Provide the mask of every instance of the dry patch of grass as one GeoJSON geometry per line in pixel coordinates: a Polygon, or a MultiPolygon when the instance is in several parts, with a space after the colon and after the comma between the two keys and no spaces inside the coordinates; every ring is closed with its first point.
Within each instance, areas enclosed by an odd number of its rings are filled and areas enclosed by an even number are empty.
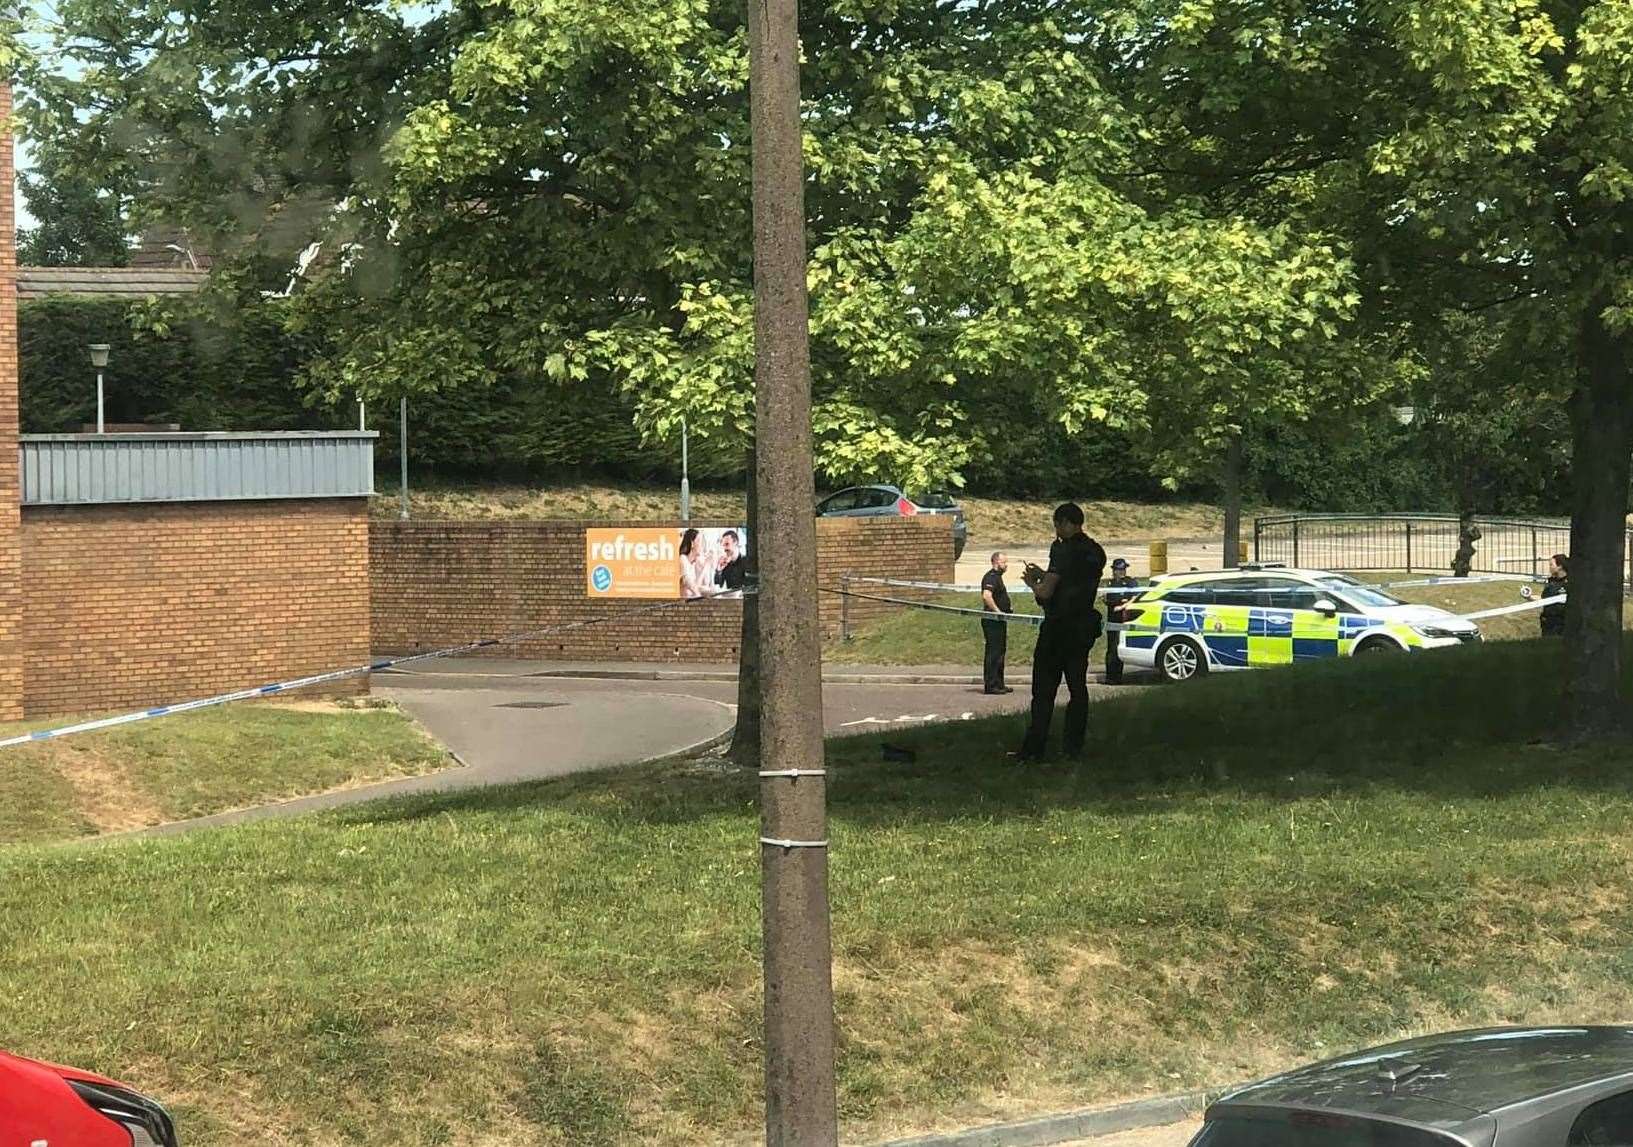
{"type": "MultiPolygon", "coordinates": [[[[450,764],[445,752],[416,724],[392,706],[350,699],[341,701],[303,700],[237,704],[0,751],[0,845],[119,832],[440,769],[450,764]]],[[[73,723],[81,718],[69,717],[0,727],[0,735],[73,723]]]]}
{"type": "MultiPolygon", "coordinates": [[[[421,489],[410,483],[410,512],[414,519],[455,520],[603,520],[676,521],[679,514],[679,488],[609,483],[585,483],[539,486],[481,483],[434,485],[421,489]]],[[[741,491],[692,490],[692,517],[700,519],[741,520],[746,512],[746,498],[741,491]]],[[[371,513],[374,518],[397,519],[400,509],[400,495],[395,490],[378,494],[371,502],[371,513]]]]}
{"type": "Polygon", "coordinates": [[[126,831],[160,823],[163,819],[162,810],[141,785],[135,782],[121,759],[106,752],[89,740],[81,745],[67,744],[53,761],[59,773],[74,789],[76,813],[99,833],[126,831]]]}
{"type": "MultiPolygon", "coordinates": [[[[1190,538],[1218,539],[1223,531],[1223,510],[1211,503],[1183,502],[1144,503],[1078,498],[1065,494],[1054,500],[997,499],[968,495],[958,496],[967,513],[972,538],[979,538],[981,546],[992,546],[1049,536],[1048,522],[1054,506],[1062,501],[1075,500],[1084,508],[1086,532],[1102,541],[1138,542],[1190,538]]],[[[1281,512],[1273,507],[1244,507],[1244,518],[1251,538],[1251,518],[1281,512]]]]}

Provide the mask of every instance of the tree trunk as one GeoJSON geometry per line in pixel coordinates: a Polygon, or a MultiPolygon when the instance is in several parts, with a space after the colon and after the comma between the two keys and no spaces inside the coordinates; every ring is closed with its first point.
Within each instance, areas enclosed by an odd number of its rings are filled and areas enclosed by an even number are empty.
{"type": "Polygon", "coordinates": [[[1629,392],[1627,337],[1608,330],[1602,315],[1611,302],[1607,291],[1591,302],[1580,331],[1578,383],[1570,405],[1573,430],[1571,564],[1566,610],[1566,654],[1567,736],[1576,741],[1620,732],[1624,725],[1620,673],[1626,521],[1633,429],[1633,397],[1629,392]]]}
{"type": "MultiPolygon", "coordinates": [[[[742,768],[757,767],[760,758],[761,694],[758,593],[748,593],[744,598],[742,610],[736,720],[729,756],[732,762],[742,768]]],[[[747,501],[747,539],[746,568],[750,587],[759,587],[759,549],[761,542],[756,467],[756,452],[752,446],[749,451],[746,483],[747,501]]]]}
{"type": "Polygon", "coordinates": [[[1475,523],[1476,507],[1471,482],[1465,477],[1458,483],[1458,541],[1451,566],[1454,577],[1465,578],[1470,576],[1476,551],[1476,543],[1483,537],[1483,533],[1475,523]]]}
{"type": "Polygon", "coordinates": [[[1227,441],[1222,472],[1222,492],[1224,507],[1224,526],[1222,568],[1230,569],[1239,567],[1242,511],[1242,445],[1240,433],[1233,433],[1227,441]]]}

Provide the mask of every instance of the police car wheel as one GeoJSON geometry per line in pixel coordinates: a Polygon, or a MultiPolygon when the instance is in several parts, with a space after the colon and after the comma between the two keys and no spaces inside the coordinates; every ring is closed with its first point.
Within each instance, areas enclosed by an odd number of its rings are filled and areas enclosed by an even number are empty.
{"type": "Polygon", "coordinates": [[[1156,652],[1156,663],[1159,675],[1167,682],[1180,683],[1205,675],[1207,671],[1206,657],[1194,643],[1183,638],[1170,638],[1156,652]]]}
{"type": "Polygon", "coordinates": [[[1375,638],[1361,643],[1355,650],[1356,656],[1397,653],[1403,652],[1400,646],[1391,640],[1380,638],[1375,638]]]}

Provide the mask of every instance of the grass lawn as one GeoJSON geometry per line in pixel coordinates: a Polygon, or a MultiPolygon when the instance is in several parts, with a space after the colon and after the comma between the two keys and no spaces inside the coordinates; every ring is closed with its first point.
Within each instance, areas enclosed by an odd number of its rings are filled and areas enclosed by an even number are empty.
{"type": "MultiPolygon", "coordinates": [[[[985,645],[979,618],[892,606],[893,612],[857,625],[849,642],[834,638],[826,643],[823,658],[826,664],[894,665],[969,665],[978,673],[985,645]]],[[[1030,625],[1010,624],[1006,662],[1009,666],[1029,664],[1039,631],[1030,625]]],[[[981,598],[974,594],[935,594],[932,603],[974,609],[981,609],[981,598]]],[[[1035,612],[1036,606],[1030,594],[1014,594],[1013,608],[1020,613],[1035,612]]],[[[884,587],[861,586],[858,591],[888,595],[898,592],[884,587]]]]}
{"type": "MultiPolygon", "coordinates": [[[[294,702],[284,705],[264,703],[235,705],[0,751],[0,844],[55,840],[144,827],[394,777],[431,772],[448,764],[445,752],[394,707],[361,703],[294,702]]],[[[75,722],[71,717],[0,727],[0,736],[75,722]]]]}
{"type": "MultiPolygon", "coordinates": [[[[421,489],[410,482],[411,516],[423,519],[598,519],[673,520],[678,514],[678,487],[607,483],[586,483],[544,486],[467,483],[432,483],[421,489]]],[[[1218,535],[1222,531],[1223,515],[1216,505],[1188,502],[1150,504],[1083,499],[1089,533],[1104,539],[1145,540],[1218,535]]],[[[993,544],[1036,538],[1046,526],[1053,507],[1068,496],[1047,500],[993,499],[961,494],[973,538],[993,544]]],[[[692,513],[701,519],[739,520],[745,512],[744,496],[736,490],[693,490],[692,513]]],[[[375,518],[396,519],[401,505],[395,485],[387,491],[373,498],[371,512],[375,518]]],[[[1244,511],[1246,517],[1275,511],[1255,507],[1244,511]]]]}
{"type": "MultiPolygon", "coordinates": [[[[851,1143],[904,1131],[1244,1078],[1282,1064],[1410,1032],[1464,1023],[1617,1020],[1633,1016],[1633,744],[1562,750],[1544,742],[1560,711],[1556,645],[1503,643],[1423,657],[1335,662],[1208,679],[1186,689],[1139,690],[1095,708],[1096,758],[1075,770],[1015,772],[1001,764],[1013,718],[889,733],[920,750],[915,764],[881,763],[877,738],[844,739],[829,746],[841,1102],[851,1143]]],[[[754,1140],[760,1097],[756,783],[748,777],[672,762],[512,788],[411,799],[179,838],[0,850],[0,1029],[13,1049],[112,1071],[173,1101],[186,1141],[213,1145],[706,1144],[754,1140]]]]}

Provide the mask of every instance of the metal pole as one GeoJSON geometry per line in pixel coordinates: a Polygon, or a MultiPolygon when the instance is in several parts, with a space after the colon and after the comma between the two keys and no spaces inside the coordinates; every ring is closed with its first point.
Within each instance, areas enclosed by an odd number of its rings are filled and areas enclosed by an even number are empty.
{"type": "Polygon", "coordinates": [[[752,0],[746,5],[749,36],[755,303],[756,477],[760,585],[758,615],[762,694],[760,778],[765,1072],[765,1140],[768,1147],[834,1147],[837,1143],[834,1014],[822,709],[821,646],[812,432],[797,0],[752,0]]]}
{"type": "Polygon", "coordinates": [[[1413,572],[1413,523],[1409,520],[1405,523],[1406,539],[1406,572],[1413,572]]]}
{"type": "Polygon", "coordinates": [[[406,521],[410,519],[408,477],[408,404],[406,394],[400,400],[399,448],[400,456],[400,519],[406,521]]]}
{"type": "Polygon", "coordinates": [[[358,400],[358,428],[361,433],[367,431],[366,418],[366,408],[364,399],[360,396],[358,400]]]}
{"type": "Polygon", "coordinates": [[[99,435],[105,433],[104,404],[104,372],[98,368],[97,377],[97,431],[99,435]]]}
{"type": "Polygon", "coordinates": [[[683,417],[681,421],[683,454],[682,459],[682,474],[680,492],[680,511],[682,521],[689,523],[690,519],[689,458],[689,451],[688,430],[686,421],[683,417]]]}
{"type": "Polygon", "coordinates": [[[1299,521],[1296,517],[1292,523],[1293,530],[1292,543],[1292,555],[1293,559],[1292,563],[1294,568],[1301,568],[1300,563],[1300,525],[1299,521]]]}
{"type": "Polygon", "coordinates": [[[847,642],[851,641],[850,612],[850,601],[849,592],[851,581],[851,576],[847,574],[841,576],[840,583],[841,594],[840,603],[840,631],[842,641],[847,642]]]}

